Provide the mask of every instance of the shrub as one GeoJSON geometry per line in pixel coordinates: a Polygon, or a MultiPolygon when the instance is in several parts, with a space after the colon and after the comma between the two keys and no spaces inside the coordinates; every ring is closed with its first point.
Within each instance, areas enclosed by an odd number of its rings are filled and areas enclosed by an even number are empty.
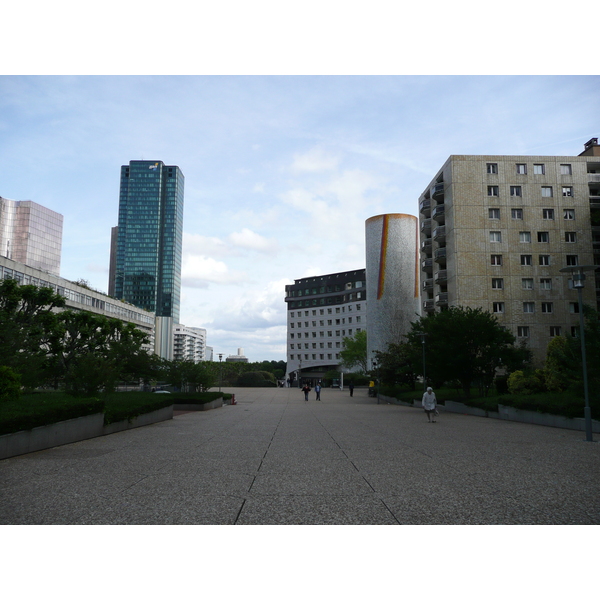
{"type": "Polygon", "coordinates": [[[21,379],[20,375],[7,366],[0,366],[0,402],[7,401],[18,401],[21,395],[21,379]]]}
{"type": "Polygon", "coordinates": [[[252,371],[241,374],[238,380],[238,385],[242,387],[276,387],[276,381],[274,376],[272,373],[264,371],[252,371]]]}
{"type": "Polygon", "coordinates": [[[508,383],[508,376],[497,376],[494,381],[496,389],[499,394],[505,394],[509,392],[508,383]]]}
{"type": "Polygon", "coordinates": [[[544,379],[544,374],[542,370],[537,370],[531,374],[527,374],[523,371],[514,371],[508,378],[508,389],[510,394],[514,394],[525,395],[538,393],[545,390],[544,379]]]}

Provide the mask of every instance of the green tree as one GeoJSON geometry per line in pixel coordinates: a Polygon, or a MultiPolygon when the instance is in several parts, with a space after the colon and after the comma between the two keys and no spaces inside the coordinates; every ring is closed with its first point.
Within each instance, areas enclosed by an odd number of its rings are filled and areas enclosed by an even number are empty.
{"type": "Polygon", "coordinates": [[[175,360],[166,362],[164,376],[167,382],[185,392],[194,392],[205,391],[214,386],[216,379],[216,372],[213,364],[205,362],[196,363],[190,360],[175,360]]]}
{"type": "Polygon", "coordinates": [[[10,368],[5,366],[0,366],[0,402],[18,400],[21,394],[21,386],[20,375],[10,368]]]}
{"type": "Polygon", "coordinates": [[[389,343],[386,352],[376,351],[377,375],[383,385],[389,386],[398,385],[405,385],[412,389],[414,389],[417,378],[417,374],[422,371],[422,355],[420,348],[416,348],[412,345],[404,342],[399,343],[389,343]]]}
{"type": "MultiPolygon", "coordinates": [[[[480,308],[451,307],[447,310],[430,314],[411,324],[411,330],[407,336],[408,343],[415,348],[422,348],[422,334],[425,334],[426,375],[438,385],[453,380],[458,380],[466,397],[470,397],[471,387],[475,382],[479,383],[483,394],[490,388],[498,368],[503,367],[511,370],[513,366],[527,360],[530,354],[526,349],[515,346],[515,336],[499,324],[495,316],[480,308]]],[[[419,368],[420,375],[423,369],[419,368]]]]}
{"type": "Polygon", "coordinates": [[[55,309],[65,307],[65,299],[48,288],[41,288],[31,285],[19,285],[16,280],[7,279],[0,282],[0,364],[11,368],[21,375],[21,383],[27,388],[32,388],[45,382],[48,375],[47,369],[48,343],[50,337],[57,327],[57,316],[55,309]]]}
{"type": "Polygon", "coordinates": [[[367,352],[367,335],[366,330],[362,330],[355,333],[353,337],[344,337],[343,340],[344,349],[340,353],[341,364],[344,368],[349,369],[359,368],[362,373],[366,373],[368,369],[367,352]]]}

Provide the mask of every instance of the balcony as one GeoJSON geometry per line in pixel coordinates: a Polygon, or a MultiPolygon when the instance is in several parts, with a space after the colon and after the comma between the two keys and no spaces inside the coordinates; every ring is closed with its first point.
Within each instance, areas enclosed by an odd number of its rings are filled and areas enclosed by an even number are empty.
{"type": "Polygon", "coordinates": [[[425,279],[422,283],[423,290],[432,290],[433,288],[433,279],[431,278],[427,278],[429,279],[425,279]]]}
{"type": "Polygon", "coordinates": [[[448,304],[448,294],[449,293],[446,292],[436,295],[435,302],[436,306],[447,306],[448,304]]]}
{"type": "Polygon", "coordinates": [[[445,220],[445,205],[441,204],[435,207],[432,212],[432,218],[439,223],[443,223],[445,220]]]}
{"type": "Polygon", "coordinates": [[[444,196],[444,184],[442,183],[438,183],[431,188],[431,196],[436,200],[444,196]]]}
{"type": "Polygon", "coordinates": [[[433,239],[439,242],[445,241],[446,235],[445,226],[442,225],[435,228],[432,233],[433,239]]]}
{"type": "Polygon", "coordinates": [[[423,309],[427,312],[433,312],[435,308],[435,305],[434,300],[427,300],[423,301],[423,309]]]}
{"type": "Polygon", "coordinates": [[[428,238],[421,242],[421,251],[427,254],[429,254],[432,250],[432,238],[428,238]]]}
{"type": "Polygon", "coordinates": [[[589,199],[590,203],[590,208],[594,209],[595,208],[600,208],[600,195],[590,195],[589,199]]]}
{"type": "Polygon", "coordinates": [[[447,270],[443,269],[444,270],[440,270],[435,273],[434,278],[436,284],[446,282],[447,280],[447,270]]]}
{"type": "Polygon", "coordinates": [[[431,272],[433,268],[433,259],[429,258],[427,258],[421,262],[421,266],[422,270],[427,272],[431,272]]]}
{"type": "Polygon", "coordinates": [[[434,255],[434,260],[439,264],[443,263],[444,265],[446,262],[446,248],[439,248],[435,250],[434,255]]]}
{"type": "Polygon", "coordinates": [[[427,219],[422,219],[421,224],[421,232],[425,233],[429,233],[431,230],[431,218],[425,218],[427,219]]]}
{"type": "Polygon", "coordinates": [[[431,200],[429,199],[424,199],[419,202],[419,210],[424,216],[428,217],[430,216],[431,204],[431,200]]]}

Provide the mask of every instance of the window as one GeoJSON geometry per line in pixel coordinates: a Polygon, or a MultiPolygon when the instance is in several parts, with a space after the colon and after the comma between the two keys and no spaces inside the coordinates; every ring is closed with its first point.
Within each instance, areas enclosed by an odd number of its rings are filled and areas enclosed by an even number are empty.
{"type": "Polygon", "coordinates": [[[498,208],[490,208],[489,211],[489,218],[492,219],[500,219],[500,209],[498,208]]]}
{"type": "Polygon", "coordinates": [[[503,288],[503,279],[501,278],[492,278],[492,289],[502,290],[503,288]]]}
{"type": "Polygon", "coordinates": [[[566,262],[567,266],[577,266],[578,264],[578,255],[567,255],[566,258],[566,262]]]}
{"type": "Polygon", "coordinates": [[[565,232],[565,242],[570,243],[576,243],[577,239],[576,238],[576,232],[565,232]]]}
{"type": "Polygon", "coordinates": [[[521,186],[510,186],[510,196],[513,197],[521,197],[522,195],[522,190],[521,186]]]}
{"type": "Polygon", "coordinates": [[[495,254],[491,255],[491,265],[494,266],[501,266],[502,264],[502,255],[498,255],[495,254]]]}
{"type": "Polygon", "coordinates": [[[490,196],[499,196],[499,187],[497,186],[487,186],[487,195],[490,196]]]}
{"type": "Polygon", "coordinates": [[[549,232],[538,232],[537,234],[537,238],[539,243],[549,243],[549,232]]]}
{"type": "Polygon", "coordinates": [[[541,193],[542,197],[552,197],[553,195],[552,186],[542,186],[541,189],[541,193]]]}
{"type": "Polygon", "coordinates": [[[550,332],[550,337],[554,337],[562,335],[561,334],[561,327],[559,326],[550,326],[549,330],[550,332]]]}
{"type": "Polygon", "coordinates": [[[543,219],[548,220],[554,220],[554,209],[546,208],[547,209],[542,209],[542,213],[543,219]]]}
{"type": "Polygon", "coordinates": [[[518,326],[517,329],[517,337],[529,337],[529,327],[527,326],[518,326]]]}
{"type": "Polygon", "coordinates": [[[499,231],[491,231],[490,234],[490,242],[501,242],[501,232],[499,231]]]}
{"type": "Polygon", "coordinates": [[[532,264],[532,255],[521,255],[520,258],[520,262],[522,266],[531,266],[532,264]]]}
{"type": "Polygon", "coordinates": [[[519,232],[519,241],[522,243],[531,243],[531,233],[528,231],[521,231],[523,232],[519,232]]]}
{"type": "Polygon", "coordinates": [[[504,313],[504,303],[502,302],[494,302],[493,305],[493,312],[496,313],[504,313]]]}
{"type": "Polygon", "coordinates": [[[549,278],[541,278],[540,281],[540,289],[543,290],[551,290],[552,288],[552,280],[549,278]]]}
{"type": "Polygon", "coordinates": [[[553,303],[551,302],[542,302],[541,305],[541,312],[544,314],[549,314],[553,312],[553,303]]]}
{"type": "Polygon", "coordinates": [[[545,165],[543,164],[534,164],[533,169],[534,167],[534,174],[543,175],[545,174],[545,165]]]}
{"type": "Polygon", "coordinates": [[[535,302],[523,302],[523,312],[531,314],[534,313],[535,302]]]}
{"type": "Polygon", "coordinates": [[[496,163],[487,163],[487,173],[490,174],[497,174],[498,172],[498,164],[496,163]]]}
{"type": "Polygon", "coordinates": [[[522,278],[522,289],[527,290],[533,290],[533,279],[531,278],[522,278]]]}
{"type": "Polygon", "coordinates": [[[517,174],[527,174],[527,165],[525,164],[516,164],[516,170],[517,174]]]}
{"type": "Polygon", "coordinates": [[[579,314],[579,306],[578,302],[570,302],[569,305],[569,312],[572,314],[579,314]]]}
{"type": "Polygon", "coordinates": [[[560,167],[560,171],[561,175],[572,175],[572,169],[570,164],[561,164],[560,167]]]}
{"type": "Polygon", "coordinates": [[[564,219],[567,220],[574,220],[575,218],[575,210],[573,209],[564,209],[564,219]]]}
{"type": "Polygon", "coordinates": [[[565,197],[573,197],[573,188],[569,186],[563,186],[562,189],[562,196],[565,197]]]}
{"type": "Polygon", "coordinates": [[[550,256],[548,255],[539,255],[539,265],[542,266],[549,266],[550,264],[550,256]]]}
{"type": "Polygon", "coordinates": [[[518,208],[515,208],[511,209],[511,215],[512,219],[521,220],[523,219],[523,209],[518,208]]]}

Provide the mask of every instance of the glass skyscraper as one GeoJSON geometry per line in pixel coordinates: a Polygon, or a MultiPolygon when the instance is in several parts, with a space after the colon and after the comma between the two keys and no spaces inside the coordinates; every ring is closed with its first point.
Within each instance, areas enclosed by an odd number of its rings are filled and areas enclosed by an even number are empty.
{"type": "MultiPolygon", "coordinates": [[[[166,166],[162,161],[130,161],[129,165],[121,166],[120,194],[118,228],[116,238],[116,257],[114,273],[114,297],[155,313],[157,318],[157,338],[160,333],[160,318],[168,319],[171,328],[173,323],[179,323],[181,275],[184,190],[184,177],[178,166],[166,166]]],[[[157,348],[158,354],[166,355],[157,348]]],[[[170,336],[165,331],[165,339],[170,336]]]]}

